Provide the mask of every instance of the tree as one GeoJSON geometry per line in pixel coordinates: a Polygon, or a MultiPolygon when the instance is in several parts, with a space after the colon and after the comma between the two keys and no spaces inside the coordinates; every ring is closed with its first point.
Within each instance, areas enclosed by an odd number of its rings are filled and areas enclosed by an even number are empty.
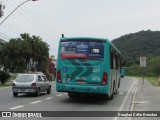
{"type": "Polygon", "coordinates": [[[10,39],[10,41],[6,43],[2,46],[1,51],[2,64],[4,65],[5,71],[9,70],[11,72],[24,72],[27,70],[35,70],[37,69],[39,71],[47,72],[47,67],[49,55],[49,45],[45,42],[38,36],[31,36],[27,33],[26,33],[19,35],[21,36],[20,38],[10,39]]]}
{"type": "Polygon", "coordinates": [[[10,75],[10,74],[3,71],[0,71],[0,81],[3,86],[11,76],[10,75]]]}

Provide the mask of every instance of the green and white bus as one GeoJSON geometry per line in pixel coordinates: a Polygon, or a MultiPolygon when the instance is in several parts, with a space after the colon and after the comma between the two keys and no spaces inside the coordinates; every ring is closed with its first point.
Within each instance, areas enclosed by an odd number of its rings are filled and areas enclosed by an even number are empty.
{"type": "Polygon", "coordinates": [[[57,66],[56,73],[57,71],[56,86],[56,90],[59,92],[67,92],[69,97],[74,97],[85,94],[97,94],[107,99],[111,99],[112,100],[114,95],[117,91],[120,85],[121,73],[120,75],[121,61],[121,54],[119,50],[107,39],[95,38],[68,38],[62,37],[59,42],[58,56],[57,61],[57,66]]]}

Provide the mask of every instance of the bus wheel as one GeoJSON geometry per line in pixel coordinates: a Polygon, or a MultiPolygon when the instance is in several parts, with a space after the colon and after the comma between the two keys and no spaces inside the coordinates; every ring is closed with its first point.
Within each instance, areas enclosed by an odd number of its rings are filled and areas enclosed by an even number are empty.
{"type": "Polygon", "coordinates": [[[113,100],[114,94],[115,84],[114,82],[112,93],[111,95],[108,95],[108,100],[113,100]]]}
{"type": "Polygon", "coordinates": [[[119,89],[120,85],[121,79],[119,79],[118,86],[119,89]]]}
{"type": "Polygon", "coordinates": [[[113,94],[109,95],[107,95],[107,99],[109,100],[113,100],[113,94]]]}
{"type": "Polygon", "coordinates": [[[117,89],[114,81],[114,94],[116,94],[118,89],[118,87],[117,89]]]}

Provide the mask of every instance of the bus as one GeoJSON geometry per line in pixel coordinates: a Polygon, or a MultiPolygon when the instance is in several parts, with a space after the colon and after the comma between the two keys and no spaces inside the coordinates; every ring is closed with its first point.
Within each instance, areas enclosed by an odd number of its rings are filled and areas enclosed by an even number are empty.
{"type": "Polygon", "coordinates": [[[56,80],[56,88],[57,92],[67,92],[70,98],[80,96],[84,94],[94,94],[99,95],[106,99],[112,100],[118,89],[120,85],[121,73],[120,75],[121,61],[121,54],[119,50],[107,39],[99,38],[86,38],[88,37],[68,38],[62,36],[59,42],[59,46],[57,60],[57,67],[56,71],[57,75],[56,80]]]}

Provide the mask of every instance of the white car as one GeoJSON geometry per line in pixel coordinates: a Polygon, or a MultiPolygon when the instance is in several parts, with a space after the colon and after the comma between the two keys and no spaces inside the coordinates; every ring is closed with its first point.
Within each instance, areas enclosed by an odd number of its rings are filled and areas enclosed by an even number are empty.
{"type": "Polygon", "coordinates": [[[18,93],[35,93],[37,97],[38,96],[39,96],[41,92],[47,92],[49,95],[51,92],[51,86],[48,80],[47,80],[45,75],[41,74],[19,74],[16,78],[12,85],[12,88],[13,96],[16,97],[18,96],[18,93]]]}

